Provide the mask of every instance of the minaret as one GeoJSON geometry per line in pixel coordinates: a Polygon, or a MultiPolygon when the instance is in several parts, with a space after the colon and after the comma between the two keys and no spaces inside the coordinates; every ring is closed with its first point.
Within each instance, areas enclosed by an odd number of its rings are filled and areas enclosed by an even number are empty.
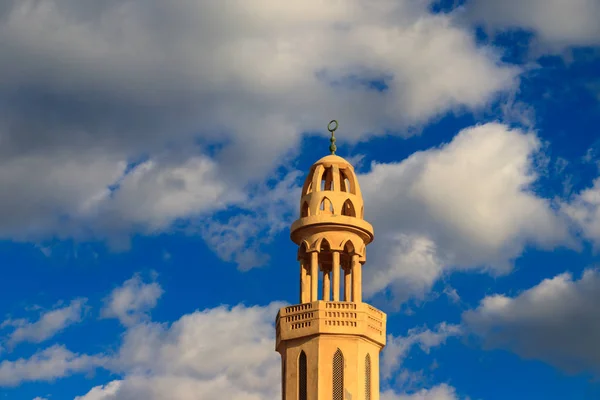
{"type": "Polygon", "coordinates": [[[299,304],[280,309],[276,321],[276,349],[282,357],[282,400],[379,400],[379,355],[386,342],[386,314],[362,301],[362,268],[366,261],[366,246],[374,239],[372,226],[364,220],[363,200],[353,166],[347,160],[335,155],[335,132],[338,122],[332,121],[327,128],[332,133],[331,154],[317,161],[311,168],[303,187],[300,202],[300,217],[291,225],[291,240],[299,246],[298,255],[300,279],[299,304]]]}

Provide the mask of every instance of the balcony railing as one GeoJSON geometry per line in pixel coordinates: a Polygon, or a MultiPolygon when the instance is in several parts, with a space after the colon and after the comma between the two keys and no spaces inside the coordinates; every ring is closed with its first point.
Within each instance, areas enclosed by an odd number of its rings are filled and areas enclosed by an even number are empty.
{"type": "Polygon", "coordinates": [[[279,313],[276,323],[277,345],[283,340],[288,340],[316,334],[331,334],[354,335],[363,336],[385,346],[386,317],[383,312],[365,303],[316,301],[312,303],[308,303],[282,308],[279,313]]]}

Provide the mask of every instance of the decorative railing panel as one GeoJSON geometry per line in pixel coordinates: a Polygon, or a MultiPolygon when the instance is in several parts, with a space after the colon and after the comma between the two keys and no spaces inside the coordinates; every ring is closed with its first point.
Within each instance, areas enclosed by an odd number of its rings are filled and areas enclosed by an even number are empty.
{"type": "Polygon", "coordinates": [[[363,336],[383,345],[385,345],[386,316],[383,312],[365,303],[337,302],[316,301],[316,302],[286,307],[281,309],[276,322],[276,329],[278,342],[315,334],[343,334],[363,336]]]}

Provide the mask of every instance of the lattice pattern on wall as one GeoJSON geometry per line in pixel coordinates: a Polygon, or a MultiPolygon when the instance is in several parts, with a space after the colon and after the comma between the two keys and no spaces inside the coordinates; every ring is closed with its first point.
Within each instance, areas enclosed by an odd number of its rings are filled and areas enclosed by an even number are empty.
{"type": "Polygon", "coordinates": [[[371,355],[367,354],[365,360],[365,400],[371,400],[371,363],[370,356],[371,355]]]}
{"type": "Polygon", "coordinates": [[[344,400],[343,396],[344,394],[343,390],[344,386],[344,359],[341,350],[338,348],[334,355],[333,360],[333,395],[332,400],[344,400]]]}
{"type": "Polygon", "coordinates": [[[299,400],[307,400],[307,360],[305,352],[301,351],[299,358],[298,368],[299,380],[299,400]]]}

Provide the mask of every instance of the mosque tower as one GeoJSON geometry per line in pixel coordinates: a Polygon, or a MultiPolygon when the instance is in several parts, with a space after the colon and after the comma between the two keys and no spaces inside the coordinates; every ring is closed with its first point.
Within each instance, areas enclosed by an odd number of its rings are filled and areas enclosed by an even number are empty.
{"type": "Polygon", "coordinates": [[[299,304],[279,309],[276,321],[276,349],[282,357],[282,400],[379,400],[379,355],[386,343],[386,314],[362,301],[362,268],[366,261],[366,246],[373,241],[373,228],[364,218],[363,200],[353,166],[349,162],[335,154],[336,149],[334,132],[337,128],[337,121],[331,121],[327,129],[332,133],[330,150],[331,154],[317,161],[311,168],[303,187],[300,202],[300,217],[291,225],[291,240],[299,246],[298,253],[300,280],[299,304]]]}

